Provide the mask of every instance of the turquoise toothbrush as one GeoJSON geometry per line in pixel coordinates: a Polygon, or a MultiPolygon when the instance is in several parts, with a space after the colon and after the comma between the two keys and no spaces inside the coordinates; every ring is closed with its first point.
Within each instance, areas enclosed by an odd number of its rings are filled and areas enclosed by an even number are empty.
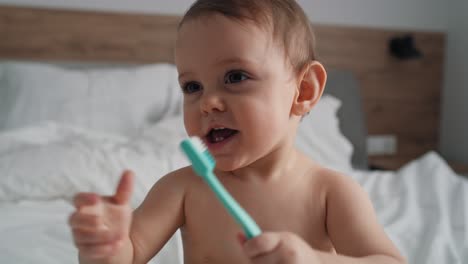
{"type": "Polygon", "coordinates": [[[229,193],[219,181],[213,172],[215,165],[215,161],[205,145],[198,137],[192,137],[182,141],[181,146],[182,149],[189,159],[195,172],[203,178],[238,224],[242,227],[247,238],[250,239],[261,234],[261,230],[255,222],[250,216],[236,201],[229,193]]]}

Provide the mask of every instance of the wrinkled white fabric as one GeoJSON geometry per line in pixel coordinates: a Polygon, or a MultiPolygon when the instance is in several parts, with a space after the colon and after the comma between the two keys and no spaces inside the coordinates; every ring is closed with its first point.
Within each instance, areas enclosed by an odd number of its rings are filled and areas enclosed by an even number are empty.
{"type": "MultiPolygon", "coordinates": [[[[0,203],[0,263],[31,264],[71,264],[78,263],[78,252],[73,242],[70,230],[67,224],[68,218],[74,208],[67,202],[63,200],[53,200],[51,201],[24,201],[16,203],[0,203]]],[[[182,264],[183,257],[179,231],[166,244],[157,256],[155,256],[149,264],[182,264]]],[[[157,229],[157,224],[153,227],[157,229]]]]}
{"type": "Polygon", "coordinates": [[[53,123],[48,123],[35,127],[8,132],[0,133],[0,202],[26,200],[71,199],[75,193],[87,191],[97,192],[105,195],[112,194],[123,170],[130,169],[136,173],[136,183],[132,203],[134,207],[140,204],[147,192],[158,179],[169,172],[189,164],[178,149],[178,145],[185,135],[181,133],[174,133],[172,124],[180,119],[168,119],[157,124],[143,136],[139,139],[131,140],[118,136],[99,133],[53,123]],[[149,132],[154,130],[154,136],[149,132]]]}
{"type": "Polygon", "coordinates": [[[409,263],[433,264],[446,263],[457,264],[467,263],[468,257],[468,180],[454,173],[443,159],[436,152],[430,152],[405,166],[397,172],[370,172],[356,171],[351,174],[364,188],[368,192],[379,219],[385,228],[386,232],[406,257],[409,263]]]}

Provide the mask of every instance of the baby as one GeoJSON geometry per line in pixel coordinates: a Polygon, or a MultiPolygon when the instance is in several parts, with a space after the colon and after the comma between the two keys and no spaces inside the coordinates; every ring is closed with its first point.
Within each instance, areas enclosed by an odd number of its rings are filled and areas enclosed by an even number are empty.
{"type": "Polygon", "coordinates": [[[76,210],[69,219],[81,263],[146,263],[159,251],[176,230],[180,228],[183,241],[185,263],[405,263],[404,259],[386,235],[377,220],[370,201],[363,190],[350,178],[321,166],[311,160],[294,147],[296,131],[301,120],[320,100],[326,81],[326,70],[315,58],[313,34],[306,15],[294,0],[199,0],[193,4],[181,21],[176,44],[175,58],[184,99],[184,123],[188,135],[201,137],[217,162],[215,173],[226,188],[262,229],[262,234],[249,240],[202,179],[188,167],[169,173],[155,184],[140,207],[132,213],[128,202],[132,192],[133,174],[129,171],[124,172],[114,196],[104,197],[90,193],[79,193],[74,200],[76,210]]]}

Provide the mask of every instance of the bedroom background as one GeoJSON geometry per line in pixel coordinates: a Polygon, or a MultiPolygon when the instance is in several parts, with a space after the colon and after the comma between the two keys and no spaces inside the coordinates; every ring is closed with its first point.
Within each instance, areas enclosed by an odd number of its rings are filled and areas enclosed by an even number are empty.
{"type": "MultiPolygon", "coordinates": [[[[466,119],[468,107],[464,102],[468,96],[468,76],[462,72],[468,65],[468,52],[463,48],[468,41],[468,37],[465,33],[468,27],[468,20],[464,15],[464,10],[468,10],[468,4],[462,0],[439,1],[435,0],[387,1],[382,0],[318,1],[299,0],[312,22],[321,24],[386,29],[398,29],[400,34],[416,32],[439,32],[444,34],[439,35],[424,47],[433,53],[421,66],[415,66],[404,62],[394,66],[409,69],[406,74],[395,74],[384,77],[379,77],[381,82],[385,78],[411,79],[411,67],[424,68],[429,60],[435,68],[440,61],[441,70],[436,68],[427,75],[439,75],[425,82],[421,80],[419,84],[432,86],[437,94],[424,102],[440,104],[441,108],[436,111],[432,108],[413,110],[413,119],[428,119],[418,126],[431,132],[426,133],[426,139],[421,139],[422,132],[408,133],[409,129],[403,133],[392,127],[403,125],[400,123],[381,125],[372,125],[372,120],[385,118],[389,119],[389,114],[398,109],[389,109],[379,115],[382,105],[373,101],[364,103],[367,112],[376,113],[367,116],[369,136],[377,135],[371,141],[376,144],[373,150],[382,148],[386,144],[395,144],[382,151],[398,152],[389,159],[389,155],[375,155],[369,160],[375,167],[387,169],[396,169],[430,149],[437,149],[443,157],[447,159],[454,169],[463,174],[468,172],[468,141],[464,138],[468,131],[468,123],[466,119]],[[382,142],[378,140],[383,136],[382,142]]],[[[0,4],[37,7],[58,8],[75,10],[112,11],[129,13],[168,14],[181,15],[193,1],[189,0],[169,1],[159,1],[139,0],[130,2],[122,0],[109,2],[104,1],[17,0],[0,0],[0,4]]],[[[405,111],[414,101],[401,102],[397,108],[404,109],[396,112],[397,115],[404,115],[405,111]]],[[[428,38],[423,36],[415,41],[426,43],[428,38]]],[[[383,92],[379,90],[366,96],[371,97],[383,92]]],[[[370,86],[375,77],[371,76],[367,80],[370,86]]],[[[390,84],[383,93],[391,93],[390,84]]]]}

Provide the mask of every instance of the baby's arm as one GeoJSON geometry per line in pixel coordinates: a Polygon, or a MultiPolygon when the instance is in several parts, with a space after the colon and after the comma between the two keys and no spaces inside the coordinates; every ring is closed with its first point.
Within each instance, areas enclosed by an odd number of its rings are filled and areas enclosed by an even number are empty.
{"type": "Polygon", "coordinates": [[[130,236],[133,244],[134,254],[134,259],[133,263],[146,263],[159,251],[175,232],[176,230],[184,224],[184,200],[187,184],[187,178],[186,169],[182,169],[174,172],[164,177],[155,184],[140,207],[135,210],[133,223],[130,236]]]}
{"type": "Polygon", "coordinates": [[[325,263],[404,263],[405,261],[391,241],[387,236],[378,221],[371,203],[365,191],[356,183],[351,178],[334,173],[331,173],[327,179],[328,183],[328,189],[326,195],[326,202],[327,214],[326,225],[329,236],[336,250],[340,255],[334,255],[318,252],[318,257],[325,263]],[[340,256],[341,254],[349,257],[340,256]]]}
{"type": "MultiPolygon", "coordinates": [[[[158,252],[177,229],[184,224],[183,203],[186,183],[184,181],[184,176],[180,170],[165,176],[154,185],[141,205],[133,213],[130,230],[122,239],[120,243],[119,249],[114,248],[104,249],[108,253],[98,252],[94,252],[100,247],[91,246],[88,252],[83,252],[87,250],[80,246],[80,263],[93,264],[115,264],[146,263],[158,252]],[[89,257],[97,254],[105,257],[89,257]],[[109,253],[111,249],[113,253],[109,253]]],[[[105,217],[115,219],[111,222],[117,222],[121,219],[116,219],[106,213],[105,217]]],[[[98,236],[97,234],[89,235],[87,239],[98,236]]],[[[108,244],[111,248],[116,246],[108,244]]]]}

